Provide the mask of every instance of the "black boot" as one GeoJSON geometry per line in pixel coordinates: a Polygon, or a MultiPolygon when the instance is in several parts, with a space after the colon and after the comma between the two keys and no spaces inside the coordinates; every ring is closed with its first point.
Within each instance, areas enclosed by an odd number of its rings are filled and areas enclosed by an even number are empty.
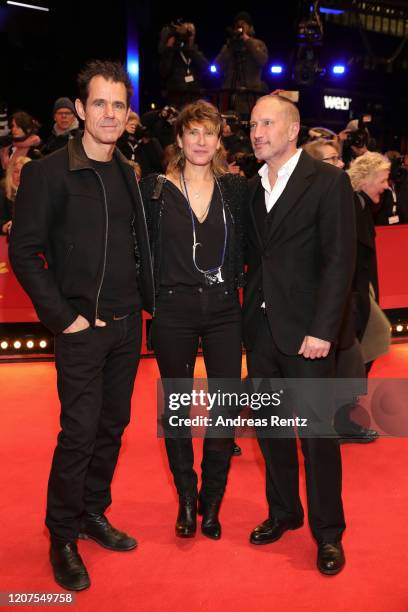
{"type": "Polygon", "coordinates": [[[78,591],[88,588],[90,584],[89,576],[84,564],[78,552],[76,542],[62,542],[51,539],[50,559],[55,579],[58,584],[67,590],[78,591]]]}
{"type": "Polygon", "coordinates": [[[221,525],[218,518],[218,515],[222,499],[221,497],[211,498],[207,500],[200,496],[199,501],[198,513],[203,516],[202,520],[201,529],[202,533],[209,538],[217,540],[221,538],[221,525]]]}
{"type": "Polygon", "coordinates": [[[179,510],[175,527],[176,536],[183,538],[190,538],[195,536],[196,530],[197,501],[197,497],[179,497],[179,510]]]}

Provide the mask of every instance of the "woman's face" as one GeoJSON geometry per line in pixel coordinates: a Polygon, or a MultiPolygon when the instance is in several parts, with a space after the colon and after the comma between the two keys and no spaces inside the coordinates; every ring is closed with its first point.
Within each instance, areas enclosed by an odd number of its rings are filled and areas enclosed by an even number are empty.
{"type": "Polygon", "coordinates": [[[381,194],[387,189],[389,185],[388,181],[389,175],[389,170],[384,170],[377,172],[375,172],[366,179],[362,187],[362,191],[366,193],[375,204],[379,203],[381,194]]]}
{"type": "Polygon", "coordinates": [[[21,128],[16,124],[15,119],[12,119],[11,124],[11,133],[13,138],[18,138],[23,137],[26,135],[25,134],[22,128],[21,128]]]}
{"type": "Polygon", "coordinates": [[[336,149],[331,145],[327,144],[323,145],[319,149],[322,155],[322,160],[333,165],[340,168],[344,168],[344,163],[340,157],[336,149]]]}
{"type": "Polygon", "coordinates": [[[126,124],[126,131],[131,134],[135,134],[136,129],[139,123],[137,119],[133,118],[131,119],[129,119],[126,124]]]}
{"type": "Polygon", "coordinates": [[[186,160],[193,165],[205,166],[210,164],[216,152],[220,147],[220,137],[217,133],[215,127],[210,124],[193,123],[189,126],[184,128],[182,136],[177,138],[178,146],[183,150],[186,160]]]}

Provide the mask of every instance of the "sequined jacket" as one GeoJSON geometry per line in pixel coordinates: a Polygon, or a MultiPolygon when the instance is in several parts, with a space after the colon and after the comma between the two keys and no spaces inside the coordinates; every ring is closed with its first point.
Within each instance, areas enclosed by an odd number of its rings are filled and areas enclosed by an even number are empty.
{"type": "MultiPolygon", "coordinates": [[[[230,216],[232,229],[229,233],[226,255],[226,282],[229,289],[236,289],[244,286],[244,254],[247,198],[247,180],[243,177],[231,174],[225,174],[218,178],[226,213],[230,216]]],[[[152,254],[154,281],[157,295],[160,287],[160,269],[162,249],[161,222],[165,201],[165,191],[163,187],[166,180],[165,175],[153,174],[141,180],[140,186],[144,203],[152,254]]]]}

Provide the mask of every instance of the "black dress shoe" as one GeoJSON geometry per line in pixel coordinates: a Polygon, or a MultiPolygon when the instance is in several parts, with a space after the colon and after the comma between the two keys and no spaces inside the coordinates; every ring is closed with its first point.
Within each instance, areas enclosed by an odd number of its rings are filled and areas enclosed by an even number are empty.
{"type": "Polygon", "coordinates": [[[273,518],[271,519],[267,519],[253,530],[250,535],[250,542],[257,545],[273,543],[279,539],[285,531],[298,529],[303,526],[303,519],[281,519],[273,518]]]}
{"type": "Polygon", "coordinates": [[[234,442],[232,453],[233,456],[241,456],[242,454],[242,450],[240,446],[235,443],[234,442]]]}
{"type": "Polygon", "coordinates": [[[51,539],[50,559],[55,579],[58,584],[67,590],[80,591],[90,586],[90,581],[88,573],[82,560],[78,552],[76,542],[59,542],[51,539]]]}
{"type": "Polygon", "coordinates": [[[343,568],[345,564],[345,558],[343,548],[341,542],[334,542],[330,543],[323,543],[319,544],[318,549],[317,566],[320,572],[326,575],[334,575],[339,573],[343,568]]]}
{"type": "Polygon", "coordinates": [[[350,421],[346,426],[341,428],[341,431],[339,431],[339,443],[370,443],[375,441],[379,436],[378,432],[372,429],[368,429],[352,421],[350,421]]]}
{"type": "Polygon", "coordinates": [[[222,499],[218,497],[210,500],[205,500],[200,496],[199,501],[198,513],[202,515],[201,532],[207,537],[211,539],[217,540],[221,538],[221,525],[218,518],[219,511],[222,499]]]}
{"type": "Polygon", "coordinates": [[[196,531],[197,497],[180,497],[179,502],[179,509],[175,529],[176,536],[183,538],[190,538],[195,536],[196,531]]]}
{"type": "Polygon", "coordinates": [[[79,538],[82,539],[92,539],[102,546],[110,550],[117,551],[128,551],[136,548],[137,544],[136,540],[127,534],[118,530],[111,525],[105,515],[99,514],[86,513],[81,520],[79,538]]]}

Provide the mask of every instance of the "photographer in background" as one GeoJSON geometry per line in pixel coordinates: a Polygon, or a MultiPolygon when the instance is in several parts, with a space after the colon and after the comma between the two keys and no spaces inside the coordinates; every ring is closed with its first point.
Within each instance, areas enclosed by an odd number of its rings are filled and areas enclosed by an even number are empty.
{"type": "Polygon", "coordinates": [[[262,71],[268,61],[268,51],[264,42],[254,37],[255,33],[251,16],[246,12],[240,12],[235,17],[232,28],[227,30],[229,36],[227,41],[216,58],[215,63],[224,72],[224,79],[222,85],[222,89],[230,90],[230,100],[226,106],[248,117],[257,98],[267,91],[266,85],[262,80],[262,71]]]}
{"type": "Polygon", "coordinates": [[[363,115],[358,119],[354,119],[347,124],[346,129],[339,133],[338,137],[343,144],[342,157],[347,170],[353,160],[369,151],[374,151],[376,144],[375,139],[372,138],[369,131],[368,126],[371,122],[371,115],[363,115]]]}
{"type": "Polygon", "coordinates": [[[151,137],[147,128],[141,124],[139,116],[136,112],[131,111],[123,134],[117,142],[117,147],[130,162],[135,162],[140,166],[141,176],[143,177],[154,172],[162,172],[163,168],[163,150],[157,138],[151,137]]]}
{"type": "Polygon", "coordinates": [[[195,43],[195,27],[193,23],[185,22],[180,18],[164,26],[161,32],[159,46],[159,69],[163,87],[163,95],[168,103],[179,107],[196,99],[201,96],[201,81],[209,66],[208,61],[195,43]]]}
{"type": "Polygon", "coordinates": [[[145,112],[141,117],[141,122],[148,130],[152,137],[154,137],[158,139],[163,149],[175,142],[175,135],[174,124],[179,112],[174,106],[166,105],[164,108],[145,112]]]}
{"type": "Polygon", "coordinates": [[[408,223],[408,169],[404,164],[404,158],[399,151],[391,151],[386,151],[385,156],[391,161],[391,166],[389,180],[389,188],[385,190],[381,196],[379,204],[371,207],[375,225],[387,225],[404,224],[408,223]]]}

